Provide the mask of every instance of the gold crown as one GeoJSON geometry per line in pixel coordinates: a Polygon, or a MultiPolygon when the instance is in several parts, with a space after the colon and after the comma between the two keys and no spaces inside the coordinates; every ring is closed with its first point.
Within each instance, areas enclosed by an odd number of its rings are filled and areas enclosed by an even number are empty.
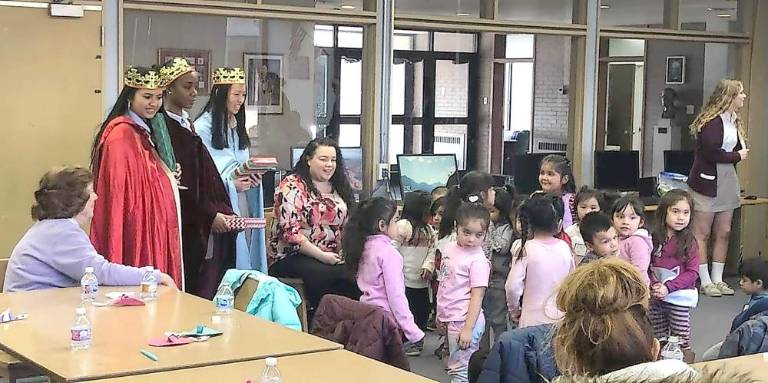
{"type": "Polygon", "coordinates": [[[240,68],[217,68],[213,75],[213,85],[224,84],[245,84],[245,75],[244,71],[240,68]]]}
{"type": "Polygon", "coordinates": [[[139,73],[135,67],[129,65],[124,74],[124,84],[127,86],[140,89],[158,89],[163,88],[167,85],[156,71],[152,70],[143,75],[139,73]]]}
{"type": "Polygon", "coordinates": [[[178,57],[175,57],[171,62],[161,67],[159,71],[161,80],[164,84],[166,86],[173,82],[179,77],[187,73],[194,71],[194,68],[190,66],[186,59],[178,57]]]}

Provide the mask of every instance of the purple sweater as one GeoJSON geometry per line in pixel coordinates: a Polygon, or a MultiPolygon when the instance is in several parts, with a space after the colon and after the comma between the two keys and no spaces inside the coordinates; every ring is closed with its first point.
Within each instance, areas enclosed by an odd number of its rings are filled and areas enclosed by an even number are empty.
{"type": "Polygon", "coordinates": [[[721,117],[717,116],[705,124],[697,135],[694,160],[688,179],[688,184],[691,189],[703,195],[710,197],[716,197],[717,191],[717,164],[722,163],[737,164],[741,159],[738,151],[742,149],[741,139],[739,139],[737,145],[732,151],[728,152],[722,149],[724,133],[723,121],[721,117]]]}
{"type": "MultiPolygon", "coordinates": [[[[92,267],[100,285],[140,285],[143,274],[143,269],[108,262],[103,256],[97,253],[85,231],[72,219],[47,219],[36,222],[16,245],[9,260],[2,292],[26,291],[42,289],[79,286],[86,267],[92,267]]],[[[159,281],[160,274],[156,271],[156,277],[159,281]]]]}
{"type": "Polygon", "coordinates": [[[392,240],[386,235],[380,234],[367,237],[363,252],[358,269],[356,280],[359,288],[364,293],[360,298],[361,302],[380,307],[393,314],[395,320],[409,342],[416,342],[423,339],[425,335],[423,331],[418,328],[410,311],[405,292],[405,283],[403,271],[403,258],[392,244],[392,240]]]}
{"type": "MultiPolygon", "coordinates": [[[[655,268],[660,268],[668,270],[677,276],[673,279],[669,280],[664,283],[670,293],[684,289],[694,289],[698,277],[699,257],[699,252],[696,242],[693,242],[689,248],[687,253],[688,261],[684,262],[677,258],[676,254],[679,250],[677,237],[673,236],[663,246],[660,251],[656,251],[652,259],[652,266],[655,268]]],[[[658,282],[657,276],[653,272],[650,273],[651,283],[658,282]]]]}

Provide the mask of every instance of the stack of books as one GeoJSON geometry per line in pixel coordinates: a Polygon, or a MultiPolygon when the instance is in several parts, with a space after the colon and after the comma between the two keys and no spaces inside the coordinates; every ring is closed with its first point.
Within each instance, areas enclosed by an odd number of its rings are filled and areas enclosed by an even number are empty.
{"type": "Polygon", "coordinates": [[[234,217],[227,220],[229,225],[232,230],[241,230],[262,229],[266,227],[266,221],[264,218],[242,217],[234,217]]]}
{"type": "Polygon", "coordinates": [[[278,162],[276,157],[254,156],[234,170],[234,173],[236,177],[246,176],[263,173],[269,171],[277,171],[278,162]]]}

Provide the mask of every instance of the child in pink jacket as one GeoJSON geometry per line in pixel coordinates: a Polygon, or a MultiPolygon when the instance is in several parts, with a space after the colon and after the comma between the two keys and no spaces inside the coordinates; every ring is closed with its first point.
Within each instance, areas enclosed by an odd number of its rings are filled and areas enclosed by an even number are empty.
{"type": "Polygon", "coordinates": [[[637,269],[645,282],[650,286],[649,269],[653,247],[653,241],[648,231],[641,227],[645,224],[644,204],[636,197],[630,196],[626,196],[618,199],[614,204],[612,211],[612,216],[613,224],[619,236],[619,241],[620,257],[632,263],[637,269]]]}
{"type": "Polygon", "coordinates": [[[566,242],[554,237],[560,230],[562,222],[554,204],[562,204],[561,198],[545,195],[533,197],[522,205],[519,215],[522,228],[520,250],[515,254],[505,286],[508,307],[512,318],[519,318],[519,328],[556,322],[563,315],[556,307],[555,297],[560,284],[575,267],[570,247],[566,242]]]}
{"type": "Polygon", "coordinates": [[[398,324],[409,344],[423,344],[424,332],[418,328],[411,313],[405,293],[405,284],[403,270],[403,258],[393,246],[392,241],[398,234],[396,207],[394,202],[385,198],[377,197],[362,202],[345,227],[343,242],[345,262],[349,270],[356,274],[356,281],[363,294],[360,299],[361,302],[380,307],[391,313],[398,324]]]}

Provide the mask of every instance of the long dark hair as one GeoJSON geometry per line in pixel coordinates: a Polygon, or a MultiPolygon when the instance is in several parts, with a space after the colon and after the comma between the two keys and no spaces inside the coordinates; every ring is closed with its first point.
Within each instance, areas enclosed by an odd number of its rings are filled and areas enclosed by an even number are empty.
{"type": "MultiPolygon", "coordinates": [[[[91,151],[91,169],[95,174],[98,170],[99,150],[99,144],[106,128],[112,120],[120,116],[127,114],[130,102],[136,93],[137,89],[129,86],[124,86],[110,112],[100,126],[94,138],[91,151]]],[[[150,68],[146,67],[135,67],[139,74],[144,75],[153,70],[157,70],[156,65],[150,68]]]]}
{"type": "Polygon", "coordinates": [[[318,147],[322,146],[333,147],[336,153],[336,168],[334,173],[330,180],[332,187],[341,197],[350,208],[354,207],[355,202],[353,193],[348,179],[344,160],[340,149],[336,141],[329,137],[320,137],[309,142],[302,153],[293,170],[293,171],[305,184],[311,194],[320,195],[311,178],[308,161],[313,158],[318,147]]]}
{"type": "Polygon", "coordinates": [[[512,221],[514,214],[515,193],[514,188],[510,185],[507,185],[495,188],[495,199],[494,206],[499,212],[502,223],[505,223],[514,226],[514,222],[512,221]]]}
{"type": "Polygon", "coordinates": [[[484,203],[482,193],[492,188],[494,184],[493,178],[490,174],[480,171],[470,171],[463,176],[459,182],[459,186],[451,186],[446,197],[445,213],[443,215],[440,225],[438,237],[443,238],[449,235],[454,230],[455,226],[456,213],[462,202],[484,203]]]}
{"type": "MultiPolygon", "coordinates": [[[[204,108],[202,113],[210,112],[212,119],[212,141],[211,145],[216,149],[222,149],[230,147],[228,140],[228,122],[229,112],[227,107],[228,97],[231,86],[231,84],[217,84],[212,87],[210,97],[204,108]]],[[[239,144],[238,149],[242,150],[250,147],[250,140],[247,133],[245,123],[245,108],[243,104],[235,115],[236,123],[236,130],[239,140],[239,144]]]]}
{"type": "Polygon", "coordinates": [[[562,199],[556,196],[545,194],[534,194],[530,199],[524,202],[520,208],[519,217],[521,224],[521,246],[516,256],[516,260],[520,260],[525,254],[524,250],[526,241],[532,238],[536,232],[548,232],[554,234],[558,233],[559,221],[562,219],[563,205],[562,199]]]}
{"type": "Polygon", "coordinates": [[[432,202],[431,198],[431,194],[424,191],[414,191],[406,194],[404,198],[403,207],[401,214],[401,219],[408,220],[412,228],[412,233],[411,237],[405,244],[412,246],[422,246],[429,245],[433,237],[432,230],[424,219],[429,219],[432,202]]]}
{"type": "Polygon", "coordinates": [[[555,154],[551,154],[543,158],[540,164],[539,169],[546,163],[550,164],[558,174],[562,177],[568,176],[568,182],[563,187],[564,192],[575,193],[576,191],[576,185],[570,160],[563,156],[555,154]]]}
{"type": "Polygon", "coordinates": [[[354,276],[357,272],[367,238],[372,235],[379,234],[379,222],[383,221],[388,224],[396,213],[396,206],[395,202],[383,197],[375,197],[361,202],[358,208],[350,217],[344,228],[344,233],[342,243],[342,247],[344,251],[345,264],[348,271],[354,276]]]}
{"type": "MultiPolygon", "coordinates": [[[[688,202],[691,214],[694,212],[694,201],[690,194],[684,190],[678,189],[673,189],[664,194],[660,199],[655,216],[655,221],[652,234],[654,249],[654,254],[664,245],[667,240],[667,228],[666,221],[669,208],[679,202],[684,200],[688,202]]],[[[689,220],[689,225],[682,230],[675,233],[678,243],[678,250],[674,257],[683,262],[688,262],[690,248],[696,244],[691,225],[689,220]]]]}

